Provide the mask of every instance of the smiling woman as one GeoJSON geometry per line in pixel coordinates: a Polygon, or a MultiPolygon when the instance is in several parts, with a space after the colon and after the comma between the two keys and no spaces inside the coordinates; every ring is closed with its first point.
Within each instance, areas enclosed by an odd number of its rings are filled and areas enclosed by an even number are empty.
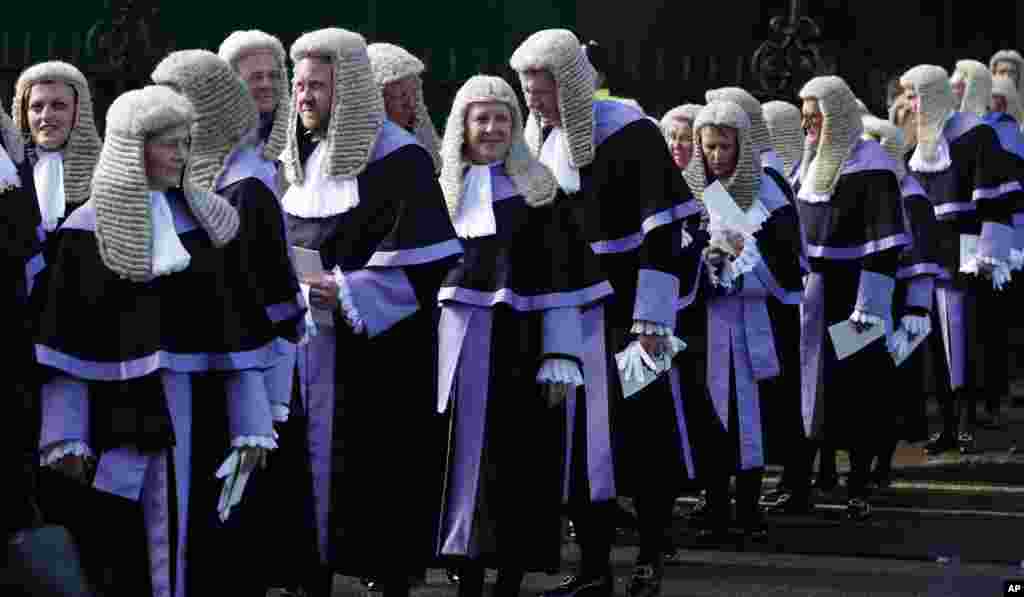
{"type": "Polygon", "coordinates": [[[498,102],[476,102],[469,105],[466,112],[465,147],[466,156],[473,164],[488,164],[502,159],[508,151],[511,143],[512,123],[512,115],[511,110],[506,104],[498,102]]]}
{"type": "Polygon", "coordinates": [[[32,86],[29,98],[28,120],[31,133],[37,145],[49,150],[60,149],[67,141],[73,121],[77,97],[72,86],[58,81],[42,81],[32,86]]]}

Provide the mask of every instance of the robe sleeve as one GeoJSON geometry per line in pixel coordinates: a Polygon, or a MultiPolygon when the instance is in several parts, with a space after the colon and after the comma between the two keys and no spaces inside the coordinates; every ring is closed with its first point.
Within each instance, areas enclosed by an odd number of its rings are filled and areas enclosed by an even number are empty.
{"type": "MultiPolygon", "coordinates": [[[[860,269],[860,277],[855,309],[886,320],[891,314],[893,294],[900,256],[907,245],[900,244],[893,246],[882,245],[878,249],[868,253],[859,259],[860,269]]],[[[886,216],[886,222],[895,232],[906,234],[906,219],[903,215],[902,196],[896,176],[891,174],[875,176],[864,187],[865,194],[861,199],[866,207],[862,211],[865,229],[869,230],[882,227],[875,219],[886,216]],[[898,214],[891,222],[885,214],[898,214]]]]}
{"type": "Polygon", "coordinates": [[[398,208],[393,227],[380,243],[364,268],[344,273],[354,306],[364,321],[369,338],[378,336],[422,308],[433,308],[437,301],[437,293],[446,272],[463,251],[450,220],[439,184],[433,173],[433,164],[427,153],[418,146],[410,150],[401,149],[386,159],[394,159],[393,170],[387,174],[391,179],[390,191],[399,197],[398,208]]]}
{"type": "Polygon", "coordinates": [[[90,440],[90,409],[88,401],[88,383],[67,375],[57,375],[41,387],[42,410],[41,429],[39,439],[39,448],[45,451],[56,444],[63,442],[76,441],[88,444],[90,440]]]}
{"type": "Polygon", "coordinates": [[[228,421],[232,447],[261,447],[271,449],[277,448],[274,436],[271,406],[263,371],[256,369],[229,372],[225,376],[225,388],[228,405],[228,421]]]}
{"type": "Polygon", "coordinates": [[[981,223],[981,237],[978,247],[980,255],[1005,263],[1009,261],[1010,248],[1013,244],[1012,217],[1016,207],[1021,203],[1021,197],[1024,192],[1015,174],[1016,170],[1009,154],[1002,149],[995,131],[988,125],[977,127],[977,141],[974,168],[973,192],[972,199],[976,202],[978,218],[981,223]]]}

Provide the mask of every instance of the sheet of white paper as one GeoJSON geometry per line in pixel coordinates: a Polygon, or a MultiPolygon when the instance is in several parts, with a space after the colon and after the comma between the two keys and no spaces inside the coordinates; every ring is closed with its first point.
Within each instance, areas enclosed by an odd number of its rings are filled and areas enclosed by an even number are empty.
{"type": "Polygon", "coordinates": [[[725,227],[745,234],[752,235],[757,231],[757,227],[753,226],[750,221],[721,183],[720,181],[716,181],[705,188],[703,196],[703,203],[708,210],[710,218],[718,220],[725,227]]]}
{"type": "MultiPolygon", "coordinates": [[[[319,252],[315,250],[306,249],[301,247],[293,246],[292,251],[293,264],[300,281],[309,278],[317,278],[324,272],[319,252]]],[[[313,315],[314,320],[318,326],[334,326],[333,316],[330,311],[314,308],[310,305],[313,315]]],[[[305,294],[308,302],[308,290],[305,294]]]]}
{"type": "Polygon", "coordinates": [[[960,243],[960,272],[965,273],[977,273],[977,267],[978,245],[980,237],[976,235],[961,234],[959,237],[960,243]]]}
{"type": "Polygon", "coordinates": [[[890,353],[894,361],[896,367],[899,367],[917,348],[930,333],[930,329],[928,333],[927,333],[914,336],[910,343],[909,348],[905,354],[901,357],[896,354],[890,353]]]}
{"type": "Polygon", "coordinates": [[[870,329],[858,333],[850,320],[844,320],[829,327],[829,331],[838,359],[842,360],[862,349],[885,335],[885,324],[872,325],[870,329]]]}

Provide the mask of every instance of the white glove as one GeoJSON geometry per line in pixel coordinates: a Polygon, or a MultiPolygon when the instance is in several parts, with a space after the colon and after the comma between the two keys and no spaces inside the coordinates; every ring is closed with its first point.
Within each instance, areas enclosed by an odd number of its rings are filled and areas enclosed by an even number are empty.
{"type": "Polygon", "coordinates": [[[622,353],[616,354],[617,366],[623,373],[623,377],[627,380],[639,382],[644,378],[643,371],[645,367],[653,370],[657,370],[657,365],[651,356],[649,356],[637,340],[633,340],[622,353]]]}
{"type": "Polygon", "coordinates": [[[224,481],[217,508],[221,522],[225,522],[228,518],[232,508],[240,503],[249,477],[265,454],[265,450],[248,448],[234,448],[216,472],[215,477],[224,481]]]}
{"type": "Polygon", "coordinates": [[[307,306],[307,309],[304,318],[305,331],[299,342],[300,347],[308,344],[312,337],[316,336],[318,332],[317,326],[315,322],[309,296],[310,290],[310,286],[304,283],[300,283],[300,288],[307,306]]]}
{"type": "Polygon", "coordinates": [[[570,384],[574,386],[579,386],[584,384],[582,373],[577,363],[571,360],[563,358],[549,358],[544,360],[537,374],[536,381],[541,384],[570,384]]]}
{"type": "Polygon", "coordinates": [[[862,332],[869,329],[875,325],[879,325],[883,323],[882,319],[879,317],[859,310],[855,310],[848,318],[854,325],[857,330],[862,332]]]}
{"type": "Polygon", "coordinates": [[[904,315],[901,319],[901,328],[906,331],[908,336],[916,336],[928,334],[931,330],[930,318],[926,316],[912,315],[904,315]]]}

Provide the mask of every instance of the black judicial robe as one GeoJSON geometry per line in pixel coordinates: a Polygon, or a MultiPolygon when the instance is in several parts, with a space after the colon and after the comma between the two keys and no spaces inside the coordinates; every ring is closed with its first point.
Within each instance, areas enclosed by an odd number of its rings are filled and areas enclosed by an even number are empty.
{"type": "Polygon", "coordinates": [[[509,567],[532,571],[553,571],[559,569],[561,540],[559,519],[567,475],[566,409],[549,407],[535,378],[545,358],[569,358],[581,366],[579,337],[559,326],[582,328],[580,311],[610,297],[612,291],[595,256],[573,221],[569,201],[560,191],[554,205],[530,207],[504,172],[504,166],[491,166],[496,234],[462,240],[465,254],[441,284],[441,383],[439,399],[448,399],[452,414],[439,549],[442,556],[471,557],[492,568],[509,567]],[[545,325],[545,313],[568,319],[545,325]],[[464,342],[456,340],[461,326],[466,326],[464,342]]]}
{"type": "MultiPolygon", "coordinates": [[[[596,154],[592,163],[580,169],[581,190],[568,198],[583,234],[595,252],[616,294],[603,310],[607,383],[599,389],[590,375],[585,391],[606,396],[607,414],[587,410],[603,402],[588,398],[579,400],[574,441],[586,443],[587,434],[601,432],[587,421],[606,419],[610,424],[611,450],[603,450],[605,463],[587,462],[598,456],[598,450],[573,450],[574,455],[587,454],[587,460],[574,458],[573,466],[590,472],[579,477],[589,482],[589,489],[573,481],[573,494],[594,501],[610,500],[617,495],[633,496],[656,487],[658,491],[676,492],[687,477],[685,423],[681,415],[681,390],[668,373],[628,400],[623,399],[614,357],[636,337],[630,332],[634,319],[651,321],[674,328],[678,298],[688,296],[699,264],[699,246],[682,247],[683,222],[696,226],[699,208],[675,166],[657,126],[638,111],[617,101],[594,101],[596,154]],[[613,468],[614,479],[608,473],[596,474],[613,468]],[[654,479],[651,470],[663,471],[654,479]]],[[[687,329],[675,331],[686,341],[687,329]]]]}
{"type": "MultiPolygon", "coordinates": [[[[445,419],[436,413],[438,290],[444,277],[462,251],[449,218],[429,154],[406,132],[387,120],[378,137],[370,163],[358,177],[360,202],[356,207],[327,218],[302,218],[286,213],[289,240],[298,246],[319,250],[325,271],[338,266],[346,275],[356,306],[366,322],[367,332],[355,335],[340,312],[335,312],[336,352],[333,398],[306,413],[310,421],[330,422],[333,427],[327,453],[311,453],[315,484],[317,474],[329,477],[330,495],[316,496],[316,507],[327,510],[328,564],[338,573],[360,577],[385,578],[413,574],[433,560],[446,435],[445,419]],[[391,532],[399,529],[400,541],[391,532]]],[[[309,442],[323,441],[311,427],[309,442]]]]}

